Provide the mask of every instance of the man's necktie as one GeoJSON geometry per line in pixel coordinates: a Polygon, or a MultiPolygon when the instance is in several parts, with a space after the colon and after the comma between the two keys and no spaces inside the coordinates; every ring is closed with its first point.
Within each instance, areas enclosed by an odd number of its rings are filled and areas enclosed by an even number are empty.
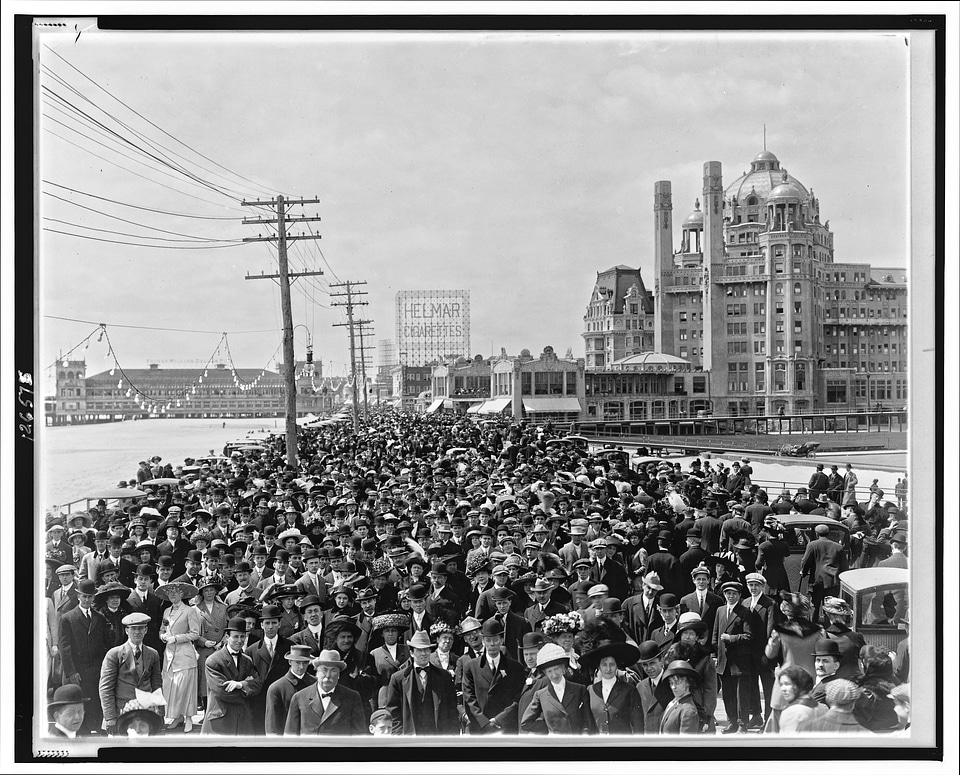
{"type": "Polygon", "coordinates": [[[272,642],[268,641],[267,642],[267,648],[271,661],[273,660],[274,656],[274,646],[272,642]]]}
{"type": "Polygon", "coordinates": [[[427,682],[427,673],[426,669],[420,668],[417,670],[421,685],[421,695],[425,696],[426,692],[427,682]]]}

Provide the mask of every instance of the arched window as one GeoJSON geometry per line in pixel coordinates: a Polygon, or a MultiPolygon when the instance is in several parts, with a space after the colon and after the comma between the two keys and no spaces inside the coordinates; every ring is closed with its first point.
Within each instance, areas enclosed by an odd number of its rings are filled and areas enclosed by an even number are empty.
{"type": "Polygon", "coordinates": [[[62,380],[66,379],[66,373],[64,372],[59,372],[59,379],[62,380]]]}
{"type": "Polygon", "coordinates": [[[758,200],[756,196],[749,196],[746,201],[747,206],[754,206],[758,204],[758,200]]]}
{"type": "Polygon", "coordinates": [[[778,295],[783,295],[783,284],[778,282],[775,286],[775,294],[778,295]]]}
{"type": "Polygon", "coordinates": [[[794,283],[793,291],[794,295],[800,295],[801,293],[801,283],[797,282],[794,283]]]}
{"type": "Polygon", "coordinates": [[[71,371],[69,372],[67,372],[67,378],[71,380],[74,379],[75,374],[71,371]]]}

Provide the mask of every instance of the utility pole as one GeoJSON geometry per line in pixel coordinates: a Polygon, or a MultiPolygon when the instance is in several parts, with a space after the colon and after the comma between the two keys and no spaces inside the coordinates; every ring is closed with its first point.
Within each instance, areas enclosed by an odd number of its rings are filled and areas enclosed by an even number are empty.
{"type": "Polygon", "coordinates": [[[366,281],[347,281],[342,283],[330,284],[330,288],[346,288],[345,292],[329,294],[333,298],[346,298],[345,302],[332,302],[331,306],[337,306],[346,307],[348,319],[347,323],[332,324],[336,327],[341,326],[349,326],[352,391],[353,398],[352,409],[354,431],[356,432],[359,426],[357,386],[356,354],[354,310],[355,306],[368,305],[367,301],[358,301],[357,298],[366,295],[366,291],[356,291],[355,286],[366,285],[366,281]]]}
{"type": "Polygon", "coordinates": [[[279,194],[276,199],[261,201],[241,201],[243,206],[276,208],[276,218],[243,218],[242,224],[277,224],[277,234],[273,236],[244,238],[243,242],[276,241],[278,252],[279,274],[246,275],[246,280],[267,279],[277,280],[280,288],[283,323],[283,370],[286,404],[285,410],[286,448],[287,464],[297,466],[297,405],[296,368],[294,350],[292,307],[290,295],[290,282],[300,277],[322,275],[323,271],[312,271],[296,273],[289,273],[286,243],[306,239],[320,239],[320,235],[311,233],[287,236],[286,224],[320,221],[320,216],[288,217],[288,208],[298,204],[319,204],[319,199],[286,200],[279,194]]]}
{"type": "Polygon", "coordinates": [[[370,326],[373,320],[361,320],[355,322],[359,328],[361,373],[364,386],[364,416],[367,421],[369,414],[366,367],[367,363],[367,350],[373,349],[373,345],[363,344],[366,337],[372,338],[373,332],[370,326]]]}

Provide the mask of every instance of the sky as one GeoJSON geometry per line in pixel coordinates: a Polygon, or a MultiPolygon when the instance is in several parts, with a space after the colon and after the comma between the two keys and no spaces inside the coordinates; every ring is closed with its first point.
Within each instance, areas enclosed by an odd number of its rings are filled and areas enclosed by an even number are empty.
{"type": "MultiPolygon", "coordinates": [[[[330,308],[329,282],[366,281],[363,317],[372,320],[375,340],[394,337],[394,294],[407,289],[468,289],[471,293],[472,355],[552,348],[583,357],[582,318],[597,273],[620,263],[641,268],[647,286],[653,288],[653,191],[656,180],[672,180],[676,244],[682,221],[701,194],[703,162],[721,161],[725,186],[742,174],[765,143],[792,175],[814,191],[835,235],[836,260],[902,268],[908,264],[909,45],[903,34],[798,33],[422,34],[241,34],[107,33],[45,35],[40,46],[41,115],[39,125],[40,227],[119,241],[144,242],[143,236],[237,240],[266,233],[266,227],[240,223],[264,211],[238,205],[241,199],[283,195],[321,199],[301,212],[320,216],[320,240],[293,243],[290,269],[323,270],[323,277],[297,280],[292,295],[294,320],[310,329],[316,358],[329,375],[345,375],[349,356],[343,309],[330,308]],[[164,154],[224,193],[162,167],[106,131],[115,131],[158,157],[164,154]],[[64,98],[100,123],[99,130],[82,121],[64,98]]],[[[270,280],[246,281],[244,275],[276,272],[276,251],[267,244],[150,242],[179,249],[121,245],[45,231],[40,237],[39,313],[93,324],[41,317],[41,367],[51,364],[103,322],[121,367],[201,367],[226,331],[236,366],[273,369],[281,328],[279,290],[270,280]]],[[[87,359],[89,375],[113,366],[107,343],[93,338],[73,355],[87,359]]],[[[306,329],[294,332],[297,358],[305,354],[306,329]]]]}

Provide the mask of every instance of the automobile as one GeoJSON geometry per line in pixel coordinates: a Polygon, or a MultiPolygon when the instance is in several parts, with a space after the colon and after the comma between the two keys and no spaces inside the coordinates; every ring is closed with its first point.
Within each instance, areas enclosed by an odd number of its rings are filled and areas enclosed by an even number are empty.
{"type": "Polygon", "coordinates": [[[829,529],[826,537],[842,545],[849,559],[850,545],[850,528],[845,524],[821,515],[795,514],[785,514],[778,517],[779,522],[785,527],[784,538],[790,549],[790,555],[784,560],[784,564],[791,590],[810,595],[808,577],[801,578],[801,566],[806,548],[816,537],[815,528],[822,524],[827,525],[829,529]]]}
{"type": "Polygon", "coordinates": [[[611,464],[615,463],[619,463],[625,466],[629,466],[630,460],[629,453],[623,450],[609,449],[604,449],[592,453],[592,457],[608,460],[611,464]]]}
{"type": "Polygon", "coordinates": [[[589,447],[589,441],[586,437],[577,435],[570,435],[563,437],[562,441],[566,442],[582,450],[587,450],[589,447]]]}
{"type": "Polygon", "coordinates": [[[907,635],[906,626],[909,621],[909,569],[873,567],[850,570],[840,574],[841,596],[854,610],[852,629],[861,633],[867,643],[886,651],[895,651],[898,645],[907,635]]]}

